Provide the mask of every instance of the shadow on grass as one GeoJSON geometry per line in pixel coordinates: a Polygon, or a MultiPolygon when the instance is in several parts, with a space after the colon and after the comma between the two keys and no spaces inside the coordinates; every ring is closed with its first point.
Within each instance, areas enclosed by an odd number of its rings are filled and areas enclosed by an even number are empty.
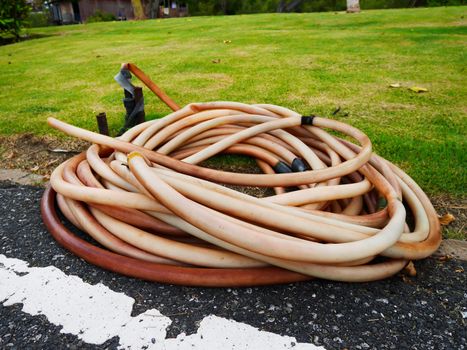
{"type": "Polygon", "coordinates": [[[0,46],[2,46],[12,44],[19,42],[28,40],[39,39],[52,36],[56,35],[54,34],[40,34],[37,33],[33,34],[27,34],[22,36],[18,39],[11,35],[0,35],[0,46]]]}
{"type": "Polygon", "coordinates": [[[407,35],[415,34],[420,35],[463,35],[467,34],[467,28],[463,26],[446,27],[446,26],[416,26],[412,27],[394,27],[386,28],[383,30],[390,32],[407,35]]]}

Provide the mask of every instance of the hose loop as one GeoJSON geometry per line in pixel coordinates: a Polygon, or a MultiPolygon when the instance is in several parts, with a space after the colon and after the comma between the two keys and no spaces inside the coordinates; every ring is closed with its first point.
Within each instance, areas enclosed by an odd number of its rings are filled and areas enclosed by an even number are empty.
{"type": "Polygon", "coordinates": [[[133,64],[125,64],[126,68],[141,80],[175,111],[162,118],[146,122],[129,129],[120,137],[114,138],[78,128],[53,118],[48,119],[49,126],[93,144],[88,150],[58,166],[51,176],[51,189],[46,190],[42,204],[42,215],[47,227],[60,243],[87,261],[123,274],[158,282],[206,286],[238,286],[286,283],[314,278],[353,282],[371,281],[388,277],[400,271],[409,260],[426,258],[437,249],[441,240],[440,229],[435,210],[419,186],[398,167],[373,153],[370,139],[361,131],[342,122],[315,116],[305,116],[284,107],[266,104],[251,105],[224,101],[189,104],[181,109],[133,64]],[[202,162],[221,154],[239,154],[254,158],[258,166],[255,173],[231,172],[204,167],[202,162]],[[85,242],[68,231],[57,219],[53,201],[56,195],[61,213],[72,223],[105,248],[100,248],[85,242]],[[233,190],[230,185],[249,187],[249,194],[233,190]],[[262,188],[261,197],[250,194],[262,188]]]}

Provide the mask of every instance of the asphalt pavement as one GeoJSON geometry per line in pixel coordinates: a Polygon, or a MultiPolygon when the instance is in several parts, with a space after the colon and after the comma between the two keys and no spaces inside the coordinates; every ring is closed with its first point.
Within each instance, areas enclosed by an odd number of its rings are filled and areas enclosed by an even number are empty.
{"type": "MultiPolygon", "coordinates": [[[[173,319],[166,336],[174,337],[183,332],[190,334],[197,332],[200,320],[210,314],[245,323],[261,330],[294,337],[300,342],[311,343],[331,349],[465,349],[467,342],[467,320],[465,316],[467,309],[467,262],[453,259],[447,260],[431,258],[415,262],[417,277],[408,277],[400,274],[384,281],[357,284],[341,283],[319,280],[280,286],[249,288],[192,288],[152,283],[125,277],[95,267],[78,258],[56,244],[41,222],[39,204],[43,189],[39,187],[20,186],[0,181],[0,253],[9,258],[17,258],[28,262],[31,267],[55,266],[68,275],[75,275],[92,285],[100,283],[117,292],[122,292],[136,300],[132,314],[139,314],[153,307],[173,319]]],[[[116,336],[101,345],[86,344],[75,335],[60,333],[61,327],[53,324],[44,315],[34,316],[22,311],[22,304],[4,306],[0,299],[0,348],[11,349],[35,348],[58,349],[68,348],[75,349],[117,348],[119,341],[116,336]]]]}

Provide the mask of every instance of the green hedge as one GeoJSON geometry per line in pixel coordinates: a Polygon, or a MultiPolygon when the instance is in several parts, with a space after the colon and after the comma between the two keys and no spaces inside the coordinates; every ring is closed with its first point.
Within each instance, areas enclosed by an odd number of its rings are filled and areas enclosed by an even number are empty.
{"type": "Polygon", "coordinates": [[[50,25],[50,21],[49,14],[44,12],[31,12],[28,17],[26,21],[28,27],[32,28],[49,26],[50,25]]]}
{"type": "MultiPolygon", "coordinates": [[[[276,12],[280,1],[278,0],[231,0],[227,1],[219,0],[192,0],[188,2],[190,15],[214,15],[227,14],[229,15],[247,13],[259,13],[276,12]]],[[[362,9],[377,9],[438,6],[456,6],[465,4],[467,0],[360,0],[360,5],[362,9]]],[[[300,5],[296,7],[295,11],[300,12],[342,11],[346,9],[346,0],[304,0],[300,5]]],[[[284,2],[290,4],[290,0],[284,2]]]]}
{"type": "Polygon", "coordinates": [[[10,35],[14,36],[16,40],[19,40],[21,28],[24,26],[25,19],[26,20],[31,9],[28,3],[24,0],[0,0],[0,34],[10,35]]]}
{"type": "Polygon", "coordinates": [[[89,23],[98,22],[102,22],[115,21],[116,19],[115,15],[114,15],[110,13],[106,13],[100,10],[96,10],[96,12],[88,18],[86,22],[89,23]]]}

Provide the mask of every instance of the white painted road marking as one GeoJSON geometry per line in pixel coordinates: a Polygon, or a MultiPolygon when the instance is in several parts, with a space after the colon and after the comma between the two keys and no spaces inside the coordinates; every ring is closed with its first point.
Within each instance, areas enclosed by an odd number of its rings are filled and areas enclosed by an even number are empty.
{"type": "Polygon", "coordinates": [[[56,267],[29,267],[27,262],[0,254],[0,300],[5,307],[18,303],[23,303],[22,311],[32,315],[44,314],[50,322],[63,328],[61,333],[71,333],[89,344],[101,344],[115,336],[119,336],[121,348],[134,349],[142,348],[167,350],[176,349],[212,349],[216,348],[229,349],[269,349],[323,350],[325,348],[306,343],[297,343],[295,338],[262,331],[246,324],[211,315],[203,319],[196,334],[187,336],[183,333],[172,339],[166,339],[166,329],[172,321],[155,309],[150,309],[134,317],[130,316],[135,299],[121,293],[114,292],[103,284],[91,285],[76,276],[69,276],[56,267]]]}

